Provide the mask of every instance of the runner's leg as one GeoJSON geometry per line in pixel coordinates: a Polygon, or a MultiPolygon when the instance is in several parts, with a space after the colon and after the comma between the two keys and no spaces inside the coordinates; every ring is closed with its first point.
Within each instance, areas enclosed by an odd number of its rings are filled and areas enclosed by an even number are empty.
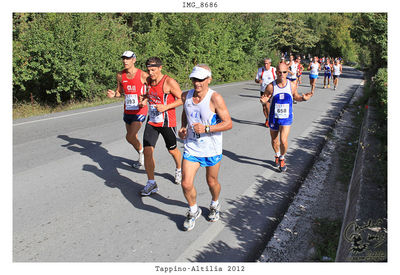
{"type": "Polygon", "coordinates": [[[154,158],[153,154],[154,152],[154,147],[150,146],[145,146],[144,149],[144,159],[145,169],[147,174],[148,180],[154,180],[155,161],[154,158]]]}
{"type": "Polygon", "coordinates": [[[288,138],[290,130],[290,125],[286,125],[288,126],[281,126],[279,127],[280,139],[280,149],[281,155],[285,155],[287,151],[288,147],[288,138]]]}
{"type": "Polygon", "coordinates": [[[196,204],[196,198],[197,194],[196,190],[194,186],[194,178],[200,166],[200,163],[196,162],[188,161],[190,160],[183,159],[182,162],[182,182],[181,184],[184,195],[190,207],[196,204]]]}
{"type": "Polygon", "coordinates": [[[206,177],[207,183],[209,187],[210,193],[211,191],[212,199],[213,201],[217,201],[219,197],[221,188],[221,185],[219,184],[218,177],[219,170],[221,162],[218,162],[216,165],[208,167],[206,167],[206,177]]]}
{"type": "Polygon", "coordinates": [[[138,121],[134,121],[130,124],[125,123],[127,133],[126,135],[126,139],[135,149],[138,153],[142,148],[142,146],[139,140],[138,139],[138,132],[140,129],[142,124],[143,123],[138,121]]]}

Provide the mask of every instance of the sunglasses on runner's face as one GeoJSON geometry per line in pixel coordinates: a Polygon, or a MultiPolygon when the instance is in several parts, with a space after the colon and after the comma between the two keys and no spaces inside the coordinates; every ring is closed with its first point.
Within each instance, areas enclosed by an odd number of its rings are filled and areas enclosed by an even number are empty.
{"type": "Polygon", "coordinates": [[[192,77],[191,80],[194,82],[202,82],[206,80],[207,78],[208,80],[208,77],[204,79],[200,79],[192,77]]]}
{"type": "Polygon", "coordinates": [[[284,74],[288,73],[288,71],[277,71],[277,73],[284,74]]]}

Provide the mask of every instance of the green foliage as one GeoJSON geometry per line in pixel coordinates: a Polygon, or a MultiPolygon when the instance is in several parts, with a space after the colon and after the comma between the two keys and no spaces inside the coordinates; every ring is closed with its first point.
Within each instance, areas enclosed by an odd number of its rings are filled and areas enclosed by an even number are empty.
{"type": "Polygon", "coordinates": [[[357,61],[357,54],[362,56],[361,62],[367,66],[377,68],[386,66],[387,54],[387,14],[295,13],[291,14],[227,13],[109,13],[105,14],[93,13],[14,13],[13,18],[13,92],[14,102],[33,100],[42,103],[54,103],[58,104],[72,100],[90,100],[99,96],[103,96],[108,88],[115,88],[115,73],[122,69],[120,54],[127,49],[133,50],[138,56],[136,66],[143,69],[145,60],[152,56],[159,56],[164,61],[164,72],[177,79],[183,88],[191,86],[188,76],[194,65],[201,63],[207,63],[212,69],[214,83],[228,82],[253,78],[257,69],[262,63],[263,58],[268,57],[277,65],[281,51],[303,54],[314,54],[329,56],[340,56],[349,61],[357,61]]]}
{"type": "Polygon", "coordinates": [[[315,33],[313,29],[307,27],[305,23],[302,18],[291,14],[282,14],[277,16],[274,22],[273,31],[271,35],[272,37],[272,45],[278,49],[282,52],[295,53],[306,53],[316,45],[319,40],[319,37],[315,35],[315,33]]]}
{"type": "Polygon", "coordinates": [[[383,114],[383,116],[386,120],[387,116],[387,79],[388,75],[387,72],[387,68],[380,68],[375,76],[374,81],[374,85],[375,91],[377,95],[377,99],[380,106],[379,109],[383,114]]]}
{"type": "Polygon", "coordinates": [[[354,15],[353,26],[351,29],[351,35],[355,42],[362,46],[361,54],[368,52],[368,56],[362,55],[360,58],[365,66],[369,68],[372,75],[376,73],[378,69],[387,66],[387,13],[362,13],[354,15]]]}
{"type": "Polygon", "coordinates": [[[107,87],[115,86],[115,75],[120,66],[120,60],[117,59],[123,50],[129,47],[130,42],[128,29],[116,20],[112,20],[109,15],[101,14],[68,14],[51,13],[47,14],[30,14],[29,20],[14,13],[14,17],[13,70],[13,95],[15,100],[28,100],[32,94],[34,99],[40,102],[59,103],[74,99],[90,99],[103,92],[107,87]],[[16,25],[16,20],[26,20],[16,25]]]}

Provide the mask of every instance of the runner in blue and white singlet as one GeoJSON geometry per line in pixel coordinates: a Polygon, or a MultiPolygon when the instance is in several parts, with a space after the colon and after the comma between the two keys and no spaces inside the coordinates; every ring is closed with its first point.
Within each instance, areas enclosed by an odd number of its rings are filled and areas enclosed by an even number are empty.
{"type": "Polygon", "coordinates": [[[211,194],[210,210],[208,216],[208,221],[213,222],[219,220],[221,207],[219,199],[221,187],[218,178],[218,173],[220,168],[222,156],[222,132],[232,128],[232,121],[225,103],[221,95],[208,87],[212,80],[211,70],[207,64],[201,64],[194,67],[189,77],[193,84],[194,89],[182,94],[182,98],[184,105],[181,122],[182,126],[178,133],[179,137],[184,140],[184,153],[182,161],[182,189],[189,207],[183,227],[186,232],[194,228],[196,219],[201,216],[202,209],[197,205],[197,193],[194,184],[194,179],[200,166],[206,168],[206,181],[211,194]]]}
{"type": "Polygon", "coordinates": [[[293,101],[305,101],[311,98],[312,92],[301,95],[299,95],[297,91],[297,85],[287,79],[288,70],[289,68],[287,64],[281,62],[277,67],[277,78],[275,81],[268,85],[264,93],[260,99],[261,102],[265,102],[271,99],[271,105],[270,110],[269,121],[271,141],[272,146],[275,153],[275,165],[283,172],[287,170],[285,159],[285,155],[288,148],[288,138],[293,120],[293,101]]]}
{"type": "Polygon", "coordinates": [[[281,88],[277,85],[276,81],[272,82],[273,88],[273,92],[272,96],[271,103],[269,118],[269,125],[271,129],[276,131],[279,130],[279,126],[287,125],[291,125],[293,121],[293,99],[291,85],[288,80],[285,87],[281,88]]]}
{"type": "Polygon", "coordinates": [[[220,121],[218,115],[210,110],[210,99],[215,91],[210,89],[208,91],[205,97],[197,105],[192,101],[194,90],[193,88],[187,94],[184,106],[187,119],[187,137],[184,143],[184,154],[188,157],[193,156],[199,158],[204,158],[217,157],[218,161],[222,158],[222,132],[204,133],[198,134],[194,131],[193,126],[196,123],[200,123],[204,125],[217,125],[220,121]]]}

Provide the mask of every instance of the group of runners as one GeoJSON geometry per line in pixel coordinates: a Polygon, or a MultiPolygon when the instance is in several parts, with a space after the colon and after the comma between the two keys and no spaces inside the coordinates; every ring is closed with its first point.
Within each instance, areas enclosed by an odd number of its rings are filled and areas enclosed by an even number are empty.
{"type": "Polygon", "coordinates": [[[331,88],[329,83],[331,75],[333,75],[334,87],[335,91],[338,84],[339,76],[342,72],[342,66],[339,58],[335,59],[334,63],[330,63],[330,58],[320,60],[316,55],[308,66],[311,91],[300,96],[297,91],[298,85],[301,84],[301,78],[304,68],[301,62],[301,56],[290,55],[287,62],[283,56],[277,68],[271,66],[271,58],[265,58],[263,67],[259,68],[255,78],[255,82],[260,84],[260,100],[265,118],[265,126],[270,129],[270,133],[272,146],[275,153],[275,164],[283,172],[287,170],[285,160],[285,156],[288,146],[288,138],[291,125],[293,121],[293,105],[300,101],[305,101],[309,99],[314,95],[317,79],[322,65],[324,72],[324,88],[331,88]]]}
{"type": "Polygon", "coordinates": [[[124,69],[117,73],[117,90],[108,90],[107,97],[119,97],[124,93],[124,120],[127,134],[126,139],[139,154],[139,159],[132,167],[137,168],[144,166],[148,180],[141,192],[141,196],[148,196],[159,191],[154,175],[155,167],[154,148],[161,133],[167,148],[175,163],[175,183],[180,184],[189,207],[183,226],[184,230],[188,231],[194,228],[195,221],[201,214],[201,210],[196,201],[197,194],[194,185],[194,179],[199,167],[206,167],[206,179],[212,198],[208,215],[208,220],[212,222],[217,221],[220,216],[220,205],[219,198],[221,187],[218,181],[218,174],[222,157],[222,132],[232,128],[232,121],[224,100],[220,94],[209,88],[212,78],[212,72],[207,64],[199,64],[195,66],[189,76],[193,85],[193,89],[183,93],[177,81],[162,72],[163,63],[159,57],[151,57],[146,61],[147,73],[135,67],[136,57],[135,53],[131,51],[125,51],[122,55],[124,69]],[[175,108],[183,104],[183,109],[180,130],[176,132],[177,122],[175,108]],[[177,133],[184,142],[184,151],[183,156],[177,147],[177,133]],[[145,121],[145,127],[142,145],[138,138],[138,132],[145,121]]]}
{"type": "MultiPolygon", "coordinates": [[[[205,64],[199,64],[195,66],[189,76],[194,88],[186,92],[182,92],[179,83],[172,78],[162,73],[163,63],[159,57],[151,57],[146,62],[147,73],[135,67],[136,57],[135,53],[131,51],[125,51],[122,55],[124,69],[117,73],[117,90],[108,90],[107,97],[119,97],[124,94],[124,119],[126,130],[126,139],[138,153],[138,161],[131,166],[138,169],[144,166],[147,176],[147,183],[140,192],[142,196],[148,196],[159,191],[155,178],[155,162],[154,151],[159,135],[163,137],[167,149],[175,164],[175,184],[180,184],[189,209],[186,214],[182,229],[188,231],[194,228],[196,219],[200,217],[202,211],[196,201],[197,193],[194,184],[195,175],[200,167],[206,167],[206,179],[211,195],[211,200],[208,216],[208,220],[212,222],[217,221],[220,217],[221,204],[219,200],[221,188],[218,177],[222,156],[222,132],[232,128],[232,122],[229,112],[222,96],[217,92],[208,87],[212,80],[212,73],[210,67],[205,64]],[[182,104],[181,128],[177,131],[177,119],[176,108],[182,104]],[[183,156],[177,146],[177,134],[184,142],[183,156]],[[138,138],[138,132],[144,122],[145,126],[142,144],[138,138]]],[[[287,171],[285,156],[288,149],[288,138],[293,118],[293,103],[310,100],[314,93],[316,79],[321,66],[316,58],[309,64],[311,92],[300,95],[297,88],[300,83],[303,70],[300,57],[295,58],[291,54],[289,62],[282,60],[275,69],[271,64],[271,58],[264,59],[264,66],[259,68],[255,81],[260,84],[260,100],[266,120],[265,124],[270,130],[271,142],[275,155],[275,163],[281,172],[287,171]]],[[[334,64],[332,65],[334,76],[337,71],[334,64]]],[[[332,66],[327,61],[324,66],[332,66]]]]}

